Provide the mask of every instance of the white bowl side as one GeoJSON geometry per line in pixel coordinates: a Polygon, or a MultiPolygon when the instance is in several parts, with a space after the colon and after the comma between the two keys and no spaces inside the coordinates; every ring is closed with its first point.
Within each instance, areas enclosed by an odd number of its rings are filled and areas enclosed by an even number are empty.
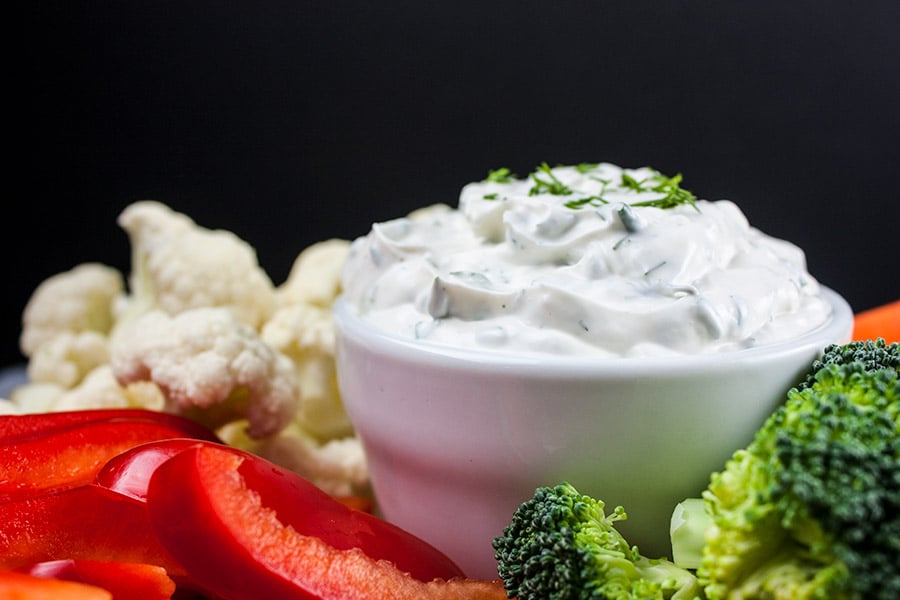
{"type": "Polygon", "coordinates": [[[619,529],[647,555],[669,555],[668,526],[672,508],[683,498],[698,495],[735,449],[744,445],[826,344],[849,340],[853,312],[839,296],[827,290],[835,310],[832,323],[795,342],[723,355],[659,359],[619,359],[587,360],[518,358],[444,350],[389,337],[356,318],[340,299],[336,305],[338,379],[344,404],[365,448],[378,505],[385,518],[435,545],[460,564],[469,576],[492,579],[497,577],[491,542],[509,522],[515,508],[540,486],[569,481],[582,492],[605,501],[609,509],[622,503],[630,517],[619,529]]]}

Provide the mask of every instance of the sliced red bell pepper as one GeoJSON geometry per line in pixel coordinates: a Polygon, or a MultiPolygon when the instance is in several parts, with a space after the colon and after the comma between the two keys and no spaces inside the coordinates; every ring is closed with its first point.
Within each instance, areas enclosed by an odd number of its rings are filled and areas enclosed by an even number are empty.
{"type": "Polygon", "coordinates": [[[111,593],[113,600],[170,600],[176,589],[175,582],[162,567],[146,564],[111,561],[73,560],[59,560],[33,564],[17,570],[38,577],[73,581],[97,586],[111,593]]]}
{"type": "Polygon", "coordinates": [[[111,458],[97,473],[93,483],[97,485],[141,503],[146,503],[146,496],[150,478],[159,465],[186,449],[197,445],[198,440],[189,438],[175,438],[150,442],[133,447],[111,458]]]}
{"type": "MultiPolygon", "coordinates": [[[[184,438],[159,441],[137,446],[110,459],[97,474],[95,481],[97,485],[142,502],[146,502],[146,492],[150,476],[159,465],[186,448],[197,445],[195,439],[184,438]]],[[[372,500],[364,496],[353,495],[333,497],[333,499],[351,509],[372,514],[374,508],[372,500]]]]}
{"type": "Polygon", "coordinates": [[[295,474],[252,455],[219,445],[201,444],[182,451],[161,464],[151,477],[146,497],[150,519],[163,545],[184,565],[194,583],[209,593],[235,600],[264,598],[295,599],[337,599],[391,597],[400,600],[407,598],[454,599],[506,599],[506,594],[500,582],[466,580],[447,558],[417,538],[382,521],[339,504],[295,474]],[[384,551],[379,557],[376,547],[384,551]]]}
{"type": "MultiPolygon", "coordinates": [[[[65,559],[133,562],[161,566],[171,575],[184,575],[184,569],[160,543],[150,523],[145,505],[92,484],[61,491],[0,504],[0,568],[13,569],[38,562],[65,559]]],[[[172,497],[179,496],[170,490],[172,497]]]]}
{"type": "Polygon", "coordinates": [[[113,422],[118,421],[147,421],[154,422],[183,431],[185,437],[207,438],[210,434],[207,428],[183,416],[146,409],[90,409],[44,413],[33,413],[17,415],[0,415],[0,444],[15,443],[34,437],[41,437],[48,432],[80,425],[95,421],[113,422]]]}
{"type": "MultiPolygon", "coordinates": [[[[148,488],[156,471],[183,453],[200,448],[210,448],[240,459],[240,474],[263,500],[267,508],[276,511],[280,518],[301,534],[314,536],[339,549],[358,547],[373,558],[389,560],[423,580],[459,576],[463,573],[449,558],[419,538],[366,512],[353,509],[343,502],[332,497],[299,475],[252,454],[227,446],[195,440],[174,439],[148,443],[134,448],[110,460],[96,476],[97,485],[139,501],[146,500],[149,507],[148,488]]],[[[206,493],[197,483],[189,462],[187,467],[170,476],[169,491],[177,489],[182,497],[190,488],[206,493]]]]}
{"type": "Polygon", "coordinates": [[[213,433],[185,419],[180,422],[169,419],[162,420],[141,418],[135,420],[115,417],[108,419],[92,420],[43,431],[40,435],[20,436],[17,441],[0,444],[0,503],[50,491],[70,488],[90,483],[101,467],[111,458],[132,447],[146,442],[173,438],[194,437],[207,440],[218,440],[213,433]]]}
{"type": "Polygon", "coordinates": [[[0,571],[0,598],[7,600],[112,600],[112,594],[102,588],[84,583],[53,579],[48,579],[14,571],[0,571]]]}

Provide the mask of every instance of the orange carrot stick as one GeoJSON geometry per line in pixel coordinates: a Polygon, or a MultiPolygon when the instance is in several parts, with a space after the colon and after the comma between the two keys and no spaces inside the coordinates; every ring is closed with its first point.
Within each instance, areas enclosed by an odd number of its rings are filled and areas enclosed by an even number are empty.
{"type": "Polygon", "coordinates": [[[900,342],[900,300],[860,312],[855,317],[853,335],[854,340],[872,340],[883,337],[887,343],[900,342]]]}

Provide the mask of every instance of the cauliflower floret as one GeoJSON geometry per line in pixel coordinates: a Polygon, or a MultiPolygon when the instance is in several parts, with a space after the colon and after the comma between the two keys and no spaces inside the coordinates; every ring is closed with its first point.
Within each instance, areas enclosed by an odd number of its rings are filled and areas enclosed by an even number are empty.
{"type": "Polygon", "coordinates": [[[165,398],[162,392],[154,383],[147,381],[139,381],[122,388],[115,377],[109,364],[103,364],[90,371],[77,386],[67,389],[59,384],[50,382],[28,383],[18,386],[12,391],[9,401],[16,413],[56,412],[74,410],[105,408],[143,408],[151,410],[162,411],[165,405],[165,398]]]}
{"type": "Polygon", "coordinates": [[[84,331],[77,333],[66,331],[58,334],[40,345],[32,355],[27,367],[28,378],[32,382],[55,383],[67,389],[75,386],[81,382],[85,375],[95,368],[108,362],[108,340],[106,334],[95,331],[84,331]]]}
{"type": "Polygon", "coordinates": [[[303,398],[294,420],[305,430],[321,440],[352,435],[352,426],[343,406],[338,388],[334,354],[335,346],[333,322],[330,309],[309,305],[299,304],[280,309],[264,327],[261,333],[262,339],[276,350],[292,359],[303,398]]]}
{"type": "Polygon", "coordinates": [[[141,201],[126,207],[117,220],[131,241],[132,261],[126,292],[122,274],[105,266],[90,262],[44,281],[35,292],[23,316],[22,350],[29,359],[29,381],[11,390],[9,400],[0,400],[0,412],[47,412],[88,408],[138,407],[184,415],[220,432],[224,440],[295,471],[333,495],[370,495],[369,475],[363,450],[340,400],[334,361],[335,344],[331,305],[341,291],[341,272],[351,242],[335,238],[306,247],[296,258],[286,282],[276,289],[258,262],[254,248],[229,231],[200,228],[193,220],[156,201],[141,201]]]}
{"type": "Polygon", "coordinates": [[[124,288],[123,276],[116,269],[97,263],[84,263],[64,272],[52,276],[41,282],[32,294],[23,312],[20,348],[26,357],[32,357],[40,347],[62,333],[76,334],[90,332],[106,335],[112,328],[114,321],[113,307],[116,299],[122,295],[124,288]]]}
{"type": "Polygon", "coordinates": [[[57,383],[26,383],[16,387],[10,394],[9,402],[14,405],[16,413],[29,413],[52,412],[57,402],[67,389],[57,383]]]}
{"type": "Polygon", "coordinates": [[[58,411],[77,410],[87,408],[141,408],[163,412],[166,399],[161,389],[152,381],[136,381],[124,387],[117,380],[110,365],[106,364],[96,368],[87,375],[79,386],[65,392],[57,400],[52,410],[58,411]]]}
{"type": "Polygon", "coordinates": [[[252,327],[241,321],[226,307],[188,309],[174,316],[158,310],[144,314],[114,335],[111,342],[110,361],[114,375],[122,386],[138,381],[153,381],[166,395],[165,411],[189,416],[213,429],[235,420],[247,418],[249,436],[259,438],[275,434],[289,423],[297,409],[299,394],[294,366],[290,359],[266,344],[252,327]]]}
{"type": "Polygon", "coordinates": [[[353,436],[337,438],[323,442],[316,439],[294,422],[276,436],[262,440],[252,440],[243,435],[240,426],[230,425],[217,433],[228,444],[247,450],[285,468],[292,470],[333,496],[371,495],[369,473],[365,455],[360,440],[353,436]]]}
{"type": "Polygon", "coordinates": [[[188,217],[156,201],[141,201],[129,205],[119,216],[118,223],[129,235],[132,252],[131,272],[129,278],[131,295],[117,307],[117,316],[123,325],[140,315],[158,308],[173,316],[190,309],[202,307],[227,307],[242,321],[257,329],[269,318],[274,305],[274,287],[269,277],[259,265],[255,249],[233,233],[225,230],[210,230],[199,226],[188,217]]]}
{"type": "Polygon", "coordinates": [[[302,251],[295,259],[287,279],[276,291],[278,306],[284,307],[299,304],[311,304],[322,307],[329,307],[340,292],[341,279],[341,271],[350,247],[350,241],[339,239],[331,239],[311,245],[302,251]]]}
{"type": "Polygon", "coordinates": [[[303,399],[295,420],[307,433],[324,440],[352,435],[352,426],[341,402],[334,363],[334,329],[330,306],[341,291],[341,271],[350,247],[349,240],[331,239],[310,246],[302,251],[295,260],[287,280],[276,291],[279,308],[261,330],[262,337],[268,344],[292,359],[295,365],[303,399]]]}

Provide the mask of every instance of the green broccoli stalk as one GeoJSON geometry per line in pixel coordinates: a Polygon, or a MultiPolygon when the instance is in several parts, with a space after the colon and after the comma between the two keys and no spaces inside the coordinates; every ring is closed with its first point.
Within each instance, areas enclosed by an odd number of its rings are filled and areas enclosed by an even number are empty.
{"type": "Polygon", "coordinates": [[[567,600],[584,599],[613,600],[688,600],[698,597],[700,589],[693,574],[664,559],[649,559],[640,555],[636,547],[631,547],[613,525],[627,516],[620,506],[609,515],[605,514],[603,502],[581,494],[570,484],[562,483],[553,487],[539,487],[532,498],[522,503],[514,513],[511,522],[493,542],[499,575],[510,598],[521,600],[567,600]]]}
{"type": "Polygon", "coordinates": [[[708,600],[731,599],[860,599],[895,600],[900,597],[900,418],[900,381],[896,365],[900,364],[900,345],[877,340],[829,347],[803,383],[789,392],[785,403],[771,415],[747,447],[736,452],[721,471],[712,475],[701,504],[693,500],[680,504],[673,515],[673,559],[680,567],[695,568],[708,600]]]}

